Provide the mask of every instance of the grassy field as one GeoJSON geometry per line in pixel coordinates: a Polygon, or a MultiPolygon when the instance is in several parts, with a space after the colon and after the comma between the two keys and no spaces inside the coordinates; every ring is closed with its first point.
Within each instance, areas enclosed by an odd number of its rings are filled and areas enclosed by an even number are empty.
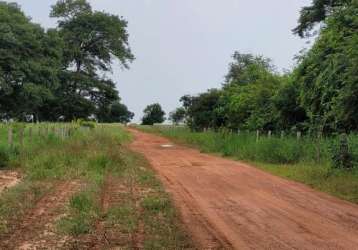
{"type": "Polygon", "coordinates": [[[349,136],[350,151],[353,157],[354,168],[349,170],[332,168],[332,149],[337,143],[337,138],[324,138],[318,144],[316,140],[310,137],[303,136],[299,140],[294,136],[286,136],[281,139],[281,135],[261,136],[257,142],[256,133],[245,133],[235,134],[227,132],[192,132],[188,129],[184,127],[158,126],[140,126],[139,128],[144,131],[159,134],[168,137],[179,143],[187,144],[195,147],[206,153],[218,153],[227,157],[248,162],[264,170],[276,175],[304,183],[314,188],[352,202],[358,203],[358,136],[354,135],[349,136]]]}
{"type": "Polygon", "coordinates": [[[92,129],[73,126],[70,136],[61,136],[51,131],[42,136],[35,132],[31,137],[25,136],[25,141],[23,147],[17,144],[11,148],[7,144],[7,127],[1,126],[0,131],[0,150],[10,157],[6,163],[6,169],[19,171],[23,177],[21,183],[0,195],[0,242],[4,242],[9,237],[16,234],[19,224],[26,215],[48,196],[55,192],[60,183],[75,183],[73,192],[59,212],[59,219],[54,224],[56,234],[66,236],[65,248],[71,248],[83,249],[93,244],[105,249],[113,247],[120,247],[124,249],[142,248],[147,249],[182,249],[191,247],[191,242],[182,230],[171,201],[152,171],[142,157],[129,151],[125,146],[132,138],[119,126],[106,125],[92,129]]]}

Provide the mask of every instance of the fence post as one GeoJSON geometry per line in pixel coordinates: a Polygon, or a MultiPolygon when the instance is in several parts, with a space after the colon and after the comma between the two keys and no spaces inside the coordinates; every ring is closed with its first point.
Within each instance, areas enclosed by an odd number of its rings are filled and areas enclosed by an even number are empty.
{"type": "Polygon", "coordinates": [[[281,139],[283,139],[285,134],[285,132],[283,131],[281,131],[281,139]]]}
{"type": "Polygon", "coordinates": [[[317,163],[320,163],[321,161],[321,145],[322,133],[323,132],[319,131],[317,137],[317,144],[316,148],[317,152],[317,163]]]}
{"type": "Polygon", "coordinates": [[[260,141],[259,140],[260,135],[260,131],[258,129],[256,132],[256,142],[260,141]]]}
{"type": "Polygon", "coordinates": [[[65,131],[64,127],[61,127],[61,136],[63,140],[65,137],[65,131]]]}
{"type": "Polygon", "coordinates": [[[20,146],[23,147],[24,145],[24,128],[20,128],[19,133],[19,138],[20,146]]]}
{"type": "Polygon", "coordinates": [[[11,148],[13,145],[13,131],[12,127],[9,127],[8,130],[8,144],[11,148]]]}
{"type": "Polygon", "coordinates": [[[297,140],[300,140],[301,138],[301,132],[299,130],[297,133],[297,140]]]}
{"type": "Polygon", "coordinates": [[[271,138],[272,132],[270,129],[268,132],[268,138],[271,138]]]}
{"type": "Polygon", "coordinates": [[[31,144],[32,141],[32,127],[29,127],[29,140],[31,144]]]}

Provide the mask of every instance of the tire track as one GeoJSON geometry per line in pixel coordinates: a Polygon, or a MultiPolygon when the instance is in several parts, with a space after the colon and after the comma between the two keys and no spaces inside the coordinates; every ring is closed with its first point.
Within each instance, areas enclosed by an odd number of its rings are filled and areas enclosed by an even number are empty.
{"type": "Polygon", "coordinates": [[[19,223],[20,224],[15,225],[15,228],[4,237],[0,244],[0,249],[58,249],[62,247],[67,240],[67,238],[56,233],[55,225],[58,219],[63,215],[64,209],[71,196],[81,188],[80,182],[76,181],[67,181],[56,184],[53,191],[47,194],[36,203],[35,207],[26,213],[19,223]]]}

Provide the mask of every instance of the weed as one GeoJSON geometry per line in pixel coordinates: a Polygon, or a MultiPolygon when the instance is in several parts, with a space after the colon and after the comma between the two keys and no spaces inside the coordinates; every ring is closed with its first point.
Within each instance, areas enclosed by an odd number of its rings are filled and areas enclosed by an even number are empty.
{"type": "Polygon", "coordinates": [[[142,200],[141,205],[145,210],[151,213],[157,214],[158,213],[165,212],[169,207],[170,209],[170,202],[168,198],[164,197],[155,197],[149,196],[147,197],[146,197],[142,200]]]}

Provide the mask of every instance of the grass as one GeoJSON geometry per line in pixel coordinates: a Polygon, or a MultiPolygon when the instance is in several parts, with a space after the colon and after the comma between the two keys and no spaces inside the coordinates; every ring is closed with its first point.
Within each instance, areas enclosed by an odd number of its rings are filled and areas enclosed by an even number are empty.
{"type": "Polygon", "coordinates": [[[332,149],[338,139],[334,137],[321,139],[318,147],[317,140],[308,136],[304,136],[299,140],[294,136],[287,135],[283,138],[279,135],[265,136],[261,136],[257,142],[256,133],[241,132],[239,135],[227,132],[228,131],[216,132],[211,131],[205,132],[192,132],[188,129],[184,127],[154,126],[141,126],[137,128],[147,132],[159,134],[172,139],[179,143],[186,144],[197,148],[203,152],[208,153],[217,153],[234,159],[248,162],[257,167],[278,176],[304,183],[315,189],[322,191],[352,202],[358,203],[358,135],[349,135],[350,150],[353,157],[354,164],[354,168],[349,170],[333,168],[331,159],[332,149]]]}
{"type": "MultiPolygon", "coordinates": [[[[79,182],[81,187],[69,200],[67,205],[63,209],[63,215],[56,225],[58,233],[69,236],[71,240],[68,247],[86,248],[86,244],[91,235],[100,233],[97,227],[99,223],[105,226],[101,229],[110,231],[116,245],[104,245],[103,248],[120,247],[125,249],[136,248],[139,243],[143,249],[177,249],[190,248],[191,242],[180,225],[177,214],[170,199],[157,179],[154,173],[143,158],[127,149],[126,145],[131,139],[130,135],[117,125],[107,125],[90,130],[74,126],[70,137],[63,138],[54,133],[43,136],[35,132],[31,139],[25,136],[24,146],[20,146],[17,142],[11,149],[6,145],[7,127],[0,127],[0,136],[1,146],[10,158],[5,168],[20,171],[24,177],[20,184],[0,194],[0,240],[2,233],[11,233],[17,221],[45,195],[50,194],[58,182],[74,180],[79,182]],[[114,185],[116,199],[111,201],[105,209],[102,203],[104,195],[109,192],[108,185],[114,185]]],[[[45,125],[36,125],[33,129],[38,131],[38,126],[51,126],[50,123],[45,125]]]]}

